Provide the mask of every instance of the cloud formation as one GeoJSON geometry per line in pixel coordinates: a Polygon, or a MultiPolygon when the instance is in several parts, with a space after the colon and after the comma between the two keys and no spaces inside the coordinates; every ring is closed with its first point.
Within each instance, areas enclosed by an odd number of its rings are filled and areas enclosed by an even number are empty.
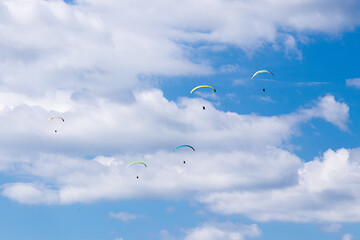
{"type": "Polygon", "coordinates": [[[350,79],[346,79],[346,86],[353,87],[357,88],[358,90],[360,87],[360,78],[354,78],[350,79]]]}
{"type": "Polygon", "coordinates": [[[340,149],[337,151],[329,150],[325,152],[322,160],[316,158],[312,161],[306,163],[298,170],[298,183],[286,188],[276,188],[268,190],[254,191],[226,191],[205,195],[199,200],[208,204],[213,211],[225,214],[232,214],[239,213],[244,214],[257,221],[271,221],[275,220],[280,221],[307,222],[355,222],[359,221],[359,208],[357,207],[360,201],[360,196],[356,190],[359,186],[360,166],[359,162],[360,160],[359,149],[348,150],[346,149],[340,149]]]}
{"type": "Polygon", "coordinates": [[[303,111],[312,116],[317,116],[323,118],[327,121],[337,126],[341,129],[343,130],[347,130],[347,122],[349,118],[349,108],[345,103],[337,102],[334,97],[333,95],[328,95],[318,100],[318,107],[310,109],[311,110],[305,110],[303,111]]]}
{"type": "Polygon", "coordinates": [[[258,226],[254,224],[252,225],[248,225],[236,224],[229,222],[222,223],[218,223],[214,222],[215,223],[205,223],[201,226],[195,228],[188,231],[186,236],[183,240],[195,240],[200,239],[219,240],[223,240],[227,239],[232,240],[243,240],[248,237],[252,238],[261,236],[262,233],[258,226]]]}
{"type": "Polygon", "coordinates": [[[353,235],[351,234],[345,234],[344,236],[343,234],[342,240],[352,240],[353,239],[353,235]]]}
{"type": "Polygon", "coordinates": [[[255,238],[261,236],[262,232],[256,224],[249,225],[237,224],[230,222],[206,222],[194,228],[186,230],[186,235],[180,238],[176,238],[170,235],[166,230],[162,230],[160,233],[162,240],[177,240],[175,239],[190,240],[206,239],[213,240],[243,240],[251,238],[255,238]]]}
{"type": "Polygon", "coordinates": [[[297,43],[316,33],[337,34],[356,28],[360,22],[358,14],[360,5],[357,1],[347,0],[340,2],[336,0],[276,1],[257,0],[253,1],[228,1],[222,0],[194,1],[188,0],[179,2],[155,0],[150,3],[143,0],[125,1],[108,0],[100,2],[91,0],[79,0],[70,5],[58,0],[45,1],[41,0],[5,0],[0,3],[2,29],[0,36],[0,56],[1,88],[11,92],[33,97],[40,97],[44,94],[51,94],[60,89],[73,92],[75,96],[89,98],[100,95],[123,101],[129,98],[127,91],[143,87],[144,82],[138,79],[139,75],[152,76],[156,75],[169,76],[200,75],[214,72],[208,60],[198,57],[204,48],[216,51],[233,45],[247,52],[252,52],[271,46],[282,49],[288,55],[294,54],[301,59],[301,54],[297,43]]]}
{"type": "Polygon", "coordinates": [[[299,221],[356,221],[359,214],[353,209],[338,211],[351,202],[360,201],[360,196],[353,192],[360,170],[354,157],[349,157],[357,151],[342,149],[335,152],[330,150],[324,154],[324,161],[316,159],[305,164],[294,154],[283,148],[293,135],[299,134],[300,125],[319,117],[341,127],[346,126],[347,118],[336,117],[348,112],[347,104],[337,101],[330,95],[320,98],[311,108],[301,108],[293,113],[276,116],[241,115],[217,110],[208,102],[201,99],[180,98],[178,102],[168,101],[158,89],[136,92],[133,103],[114,103],[104,99],[97,99],[93,105],[76,104],[63,114],[65,121],[57,133],[45,127],[49,112],[40,106],[19,105],[12,108],[4,108],[0,113],[0,121],[8,125],[9,129],[2,129],[2,136],[13,136],[12,142],[8,138],[1,140],[7,147],[7,152],[2,154],[1,169],[18,177],[18,181],[2,185],[2,195],[24,204],[69,204],[77,202],[92,202],[104,199],[155,198],[176,198],[195,199],[205,204],[213,211],[224,214],[243,214],[260,221],[278,220],[299,221]],[[196,148],[195,152],[183,149],[174,153],[172,149],[178,144],[190,144],[196,148]],[[126,167],[132,161],[144,161],[149,167],[126,167]],[[208,107],[206,113],[200,109],[204,102],[208,107]],[[28,114],[35,117],[23,121],[28,114]],[[21,176],[32,180],[23,182],[21,176]]]}
{"type": "Polygon", "coordinates": [[[138,215],[126,212],[120,212],[114,213],[116,212],[111,212],[109,213],[110,217],[117,219],[118,219],[124,222],[128,222],[136,219],[139,217],[138,215]]]}
{"type": "MultiPolygon", "coordinates": [[[[356,150],[341,149],[335,152],[330,150],[324,154],[324,159],[303,163],[301,159],[284,147],[291,137],[300,133],[301,125],[319,117],[346,131],[350,108],[330,95],[320,98],[310,107],[297,110],[291,113],[275,116],[242,115],[232,112],[219,111],[209,102],[202,99],[182,97],[176,102],[166,100],[161,90],[153,88],[152,76],[186,76],[211,74],[215,71],[207,60],[197,56],[204,49],[218,51],[234,46],[250,53],[269,46],[280,47],[286,54],[301,57],[298,38],[316,33],[337,34],[353,29],[359,25],[359,2],[348,0],[271,1],[232,1],[218,0],[152,1],[78,0],[72,6],[56,0],[5,0],[0,2],[1,29],[0,34],[0,124],[5,127],[0,129],[0,171],[13,174],[15,180],[2,184],[2,195],[23,204],[64,204],[99,201],[105,199],[194,197],[217,213],[242,214],[261,221],[279,220],[302,221],[358,221],[358,209],[354,208],[341,212],[342,207],[351,205],[358,206],[359,197],[350,187],[358,187],[355,180],[359,175],[356,150]],[[51,124],[46,124],[46,119],[58,114],[66,119],[55,135],[51,124]],[[176,145],[190,143],[195,146],[197,152],[171,152],[176,145]],[[128,163],[137,160],[149,163],[149,169],[127,168],[128,163]],[[285,210],[294,213],[286,216],[285,210]],[[206,111],[198,110],[207,105],[206,111]]],[[[224,231],[208,224],[189,232],[189,237],[214,231],[222,236],[232,237],[227,224],[224,231]]],[[[224,72],[233,71],[237,65],[220,68],[224,72]]],[[[235,239],[241,239],[243,235],[235,235],[235,239]]]]}

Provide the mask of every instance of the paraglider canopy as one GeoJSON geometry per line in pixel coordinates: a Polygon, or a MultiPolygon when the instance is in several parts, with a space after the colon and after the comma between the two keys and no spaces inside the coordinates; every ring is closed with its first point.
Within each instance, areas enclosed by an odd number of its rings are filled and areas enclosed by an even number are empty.
{"type": "Polygon", "coordinates": [[[274,75],[274,74],[268,70],[260,70],[256,72],[255,72],[251,79],[252,79],[257,75],[261,73],[270,73],[273,77],[274,75]]]}
{"type": "Polygon", "coordinates": [[[195,151],[194,147],[193,147],[189,145],[181,145],[177,147],[172,151],[176,152],[174,151],[179,148],[186,147],[190,148],[194,151],[195,151]]]}
{"type": "Polygon", "coordinates": [[[198,86],[192,89],[190,93],[191,94],[196,90],[200,88],[209,88],[213,89],[214,92],[216,92],[216,89],[211,86],[207,85],[202,85],[198,86]]]}
{"type": "Polygon", "coordinates": [[[60,117],[52,117],[48,119],[48,123],[49,122],[53,119],[57,119],[55,118],[60,119],[64,122],[65,121],[64,118],[60,117]]]}
{"type": "MultiPolygon", "coordinates": [[[[128,167],[129,167],[135,164],[141,164],[145,166],[146,168],[147,166],[145,163],[141,162],[133,162],[129,164],[128,167]]],[[[139,179],[139,176],[136,176],[137,179],[139,179]]]]}
{"type": "Polygon", "coordinates": [[[129,164],[128,167],[129,167],[135,164],[141,164],[145,166],[146,168],[147,166],[145,163],[141,162],[133,162],[129,164]]]}
{"type": "MultiPolygon", "coordinates": [[[[49,118],[47,122],[49,123],[52,122],[51,125],[55,124],[53,125],[56,126],[54,125],[60,126],[56,123],[54,123],[50,120],[57,119],[63,120],[61,121],[64,122],[65,121],[64,118],[56,116],[49,118]]],[[[55,133],[57,133],[57,129],[55,129],[55,133]]],[[[56,120],[55,122],[57,122],[56,120]]]]}

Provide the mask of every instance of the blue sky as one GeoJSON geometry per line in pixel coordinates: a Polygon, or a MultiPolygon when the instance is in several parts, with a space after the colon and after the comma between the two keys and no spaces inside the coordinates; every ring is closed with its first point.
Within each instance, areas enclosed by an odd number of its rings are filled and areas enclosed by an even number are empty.
{"type": "Polygon", "coordinates": [[[360,4],[353,0],[264,1],[189,0],[181,1],[108,0],[104,1],[86,0],[67,1],[55,0],[5,0],[0,3],[1,30],[0,53],[0,173],[1,239],[98,239],[121,240],[149,239],[172,240],[318,239],[352,240],[360,237],[360,141],[359,70],[360,4]],[[191,88],[204,84],[216,87],[216,94],[209,89],[200,89],[190,96],[191,88]],[[183,149],[173,152],[174,147],[182,144],[194,145],[195,152],[183,149]],[[250,80],[255,71],[267,68],[276,75],[261,74],[250,80]],[[149,167],[127,165],[135,161],[145,162],[149,167]],[[51,116],[62,116],[65,120],[54,119],[47,123],[51,116]]]}

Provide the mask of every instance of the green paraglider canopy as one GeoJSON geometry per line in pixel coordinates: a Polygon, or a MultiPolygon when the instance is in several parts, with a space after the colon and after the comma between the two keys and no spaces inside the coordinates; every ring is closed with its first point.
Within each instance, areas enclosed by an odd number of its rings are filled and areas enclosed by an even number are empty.
{"type": "Polygon", "coordinates": [[[147,166],[145,163],[141,162],[133,162],[129,164],[128,167],[129,167],[134,164],[143,164],[146,168],[147,166]]]}
{"type": "Polygon", "coordinates": [[[175,152],[176,149],[184,147],[188,147],[192,149],[194,151],[195,151],[194,147],[193,147],[189,145],[181,145],[177,147],[173,150],[175,152]]]}

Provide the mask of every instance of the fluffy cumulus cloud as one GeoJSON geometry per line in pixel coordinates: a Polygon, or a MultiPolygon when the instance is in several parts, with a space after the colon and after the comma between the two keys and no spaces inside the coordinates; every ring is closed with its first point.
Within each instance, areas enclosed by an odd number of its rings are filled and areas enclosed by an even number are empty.
{"type": "Polygon", "coordinates": [[[345,149],[339,149],[338,151],[328,150],[321,159],[316,158],[312,161],[305,163],[298,171],[298,182],[290,187],[269,189],[258,191],[224,191],[202,196],[199,201],[207,203],[213,211],[226,214],[241,213],[246,215],[253,219],[260,221],[268,221],[273,220],[303,222],[315,221],[326,222],[354,222],[359,221],[360,207],[359,209],[360,196],[356,189],[358,189],[360,185],[359,179],[360,175],[360,149],[349,150],[345,149]]]}
{"type": "Polygon", "coordinates": [[[209,239],[210,240],[223,240],[227,239],[232,240],[243,240],[248,237],[251,238],[258,237],[261,235],[261,231],[256,224],[251,225],[247,225],[235,224],[230,222],[222,223],[218,223],[206,223],[201,226],[195,228],[188,231],[186,236],[183,240],[209,239]]]}
{"type": "Polygon", "coordinates": [[[319,100],[318,107],[316,108],[309,109],[303,110],[312,116],[317,116],[322,117],[328,121],[336,125],[343,130],[347,130],[347,124],[346,126],[349,116],[349,108],[345,103],[337,102],[334,97],[334,96],[331,95],[327,95],[319,100]]]}
{"type": "Polygon", "coordinates": [[[215,240],[243,240],[257,237],[261,236],[262,232],[256,224],[248,225],[239,224],[235,224],[231,222],[206,222],[197,227],[190,229],[186,230],[186,235],[180,238],[176,238],[170,235],[166,230],[162,230],[160,233],[162,239],[165,240],[177,240],[175,239],[190,240],[204,239],[215,240]]]}
{"type": "Polygon", "coordinates": [[[3,109],[0,113],[0,122],[9,127],[0,129],[1,134],[7,138],[0,138],[1,145],[7,148],[6,152],[18,152],[19,147],[27,154],[41,152],[60,153],[65,151],[79,156],[90,155],[115,155],[127,153],[147,153],[159,150],[173,149],[174,145],[184,143],[191,143],[200,149],[211,151],[219,150],[229,152],[238,150],[261,149],[274,146],[280,146],[293,135],[299,133],[299,124],[309,121],[313,118],[320,117],[340,127],[345,128],[348,115],[348,109],[347,104],[335,101],[334,97],[329,95],[321,99],[310,108],[302,109],[290,114],[266,117],[254,115],[240,115],[233,112],[225,112],[216,110],[212,104],[204,100],[196,98],[180,98],[178,102],[168,101],[160,90],[155,89],[146,91],[136,92],[134,96],[135,100],[129,103],[115,103],[102,98],[93,100],[91,104],[87,101],[69,105],[69,110],[62,113],[51,110],[46,110],[47,104],[32,106],[24,103],[3,109]],[[65,122],[55,118],[46,124],[46,119],[59,113],[64,118],[65,122]],[[207,111],[199,111],[203,105],[207,105],[207,111]],[[59,132],[54,135],[55,129],[59,132]]]}
{"type": "MultiPolygon", "coordinates": [[[[335,169],[338,176],[346,170],[357,176],[356,164],[349,162],[345,150],[325,153],[325,161],[315,160],[305,164],[295,155],[284,148],[292,135],[299,134],[300,125],[318,117],[328,120],[325,113],[320,115],[314,109],[323,108],[323,102],[330,95],[320,99],[309,109],[301,108],[293,113],[276,116],[266,117],[255,115],[241,115],[217,110],[210,103],[198,98],[181,98],[176,102],[168,101],[159,89],[135,92],[134,101],[130,103],[116,103],[100,98],[90,105],[77,103],[62,114],[66,122],[56,118],[46,124],[46,120],[51,113],[39,105],[33,106],[22,104],[11,108],[5,107],[0,113],[0,122],[10,127],[2,130],[1,136],[13,136],[0,139],[2,145],[7,147],[0,160],[1,169],[17,177],[17,181],[5,183],[2,187],[2,195],[19,202],[29,204],[70,204],[76,202],[90,202],[106,199],[150,198],[193,198],[208,205],[214,211],[224,213],[236,213],[245,214],[257,220],[277,219],[286,219],[290,217],[295,221],[309,221],[323,217],[332,220],[326,215],[333,206],[330,202],[322,203],[326,198],[327,194],[345,191],[351,188],[342,188],[339,180],[332,182],[326,177],[327,169],[335,169]],[[287,210],[292,210],[291,206],[286,207],[289,198],[294,200],[294,205],[308,208],[296,208],[298,215],[289,215],[287,210]],[[317,200],[313,206],[300,197],[312,193],[317,200]],[[172,151],[176,146],[184,143],[193,145],[197,151],[183,148],[172,151]],[[337,156],[342,156],[343,169],[330,166],[337,165],[337,156]],[[143,161],[149,166],[137,165],[127,166],[134,161],[143,161]],[[204,103],[208,106],[207,111],[199,110],[204,103]],[[264,204],[264,199],[273,200],[264,204]],[[322,170],[324,177],[318,173],[322,170]],[[54,133],[55,126],[58,132],[54,133]],[[305,203],[299,205],[298,201],[305,203]]],[[[354,211],[349,210],[348,215],[354,219],[354,211]]],[[[341,204],[344,198],[339,198],[334,204],[341,204]]],[[[334,221],[343,221],[334,216],[334,221]]],[[[334,104],[344,104],[335,100],[334,104]]],[[[343,112],[342,108],[334,109],[343,112]]]]}

